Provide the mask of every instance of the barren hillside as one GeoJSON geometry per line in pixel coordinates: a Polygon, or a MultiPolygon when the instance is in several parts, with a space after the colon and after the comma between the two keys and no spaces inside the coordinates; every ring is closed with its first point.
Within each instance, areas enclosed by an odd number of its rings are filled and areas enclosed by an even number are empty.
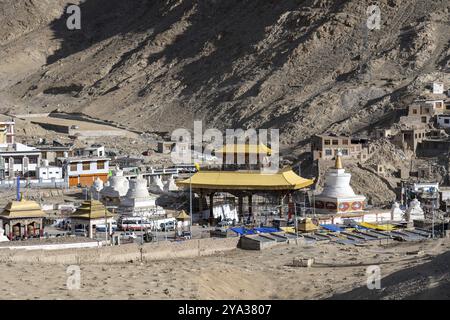
{"type": "Polygon", "coordinates": [[[356,132],[365,130],[375,123],[390,117],[390,111],[410,100],[423,84],[440,77],[450,59],[450,30],[449,17],[450,1],[378,0],[381,10],[381,29],[365,31],[368,1],[344,0],[227,1],[209,0],[86,0],[81,3],[82,30],[69,31],[66,26],[65,6],[76,1],[0,0],[0,49],[0,112],[48,112],[57,108],[70,112],[83,112],[95,117],[122,122],[131,128],[152,131],[192,126],[193,119],[203,119],[208,127],[230,128],[245,127],[280,128],[285,146],[299,146],[312,134],[331,129],[342,132],[356,132]]]}

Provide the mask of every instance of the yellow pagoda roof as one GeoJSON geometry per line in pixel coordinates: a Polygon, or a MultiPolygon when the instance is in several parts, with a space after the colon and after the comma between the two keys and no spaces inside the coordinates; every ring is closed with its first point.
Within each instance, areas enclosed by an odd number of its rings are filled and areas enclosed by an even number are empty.
{"type": "Polygon", "coordinates": [[[297,190],[308,186],[314,183],[313,180],[300,177],[291,170],[287,170],[272,174],[262,173],[259,171],[200,171],[196,173],[190,178],[176,182],[177,186],[188,187],[191,183],[193,188],[228,190],[297,190]]]}
{"type": "Polygon", "coordinates": [[[184,211],[186,210],[182,210],[180,214],[175,218],[178,220],[182,220],[182,221],[190,219],[190,216],[184,211]]]}
{"type": "Polygon", "coordinates": [[[88,200],[83,202],[79,208],[70,216],[70,218],[81,219],[86,219],[90,220],[95,219],[105,218],[105,209],[106,211],[106,218],[110,218],[114,216],[111,212],[107,210],[101,202],[97,200],[88,200]]]}
{"type": "Polygon", "coordinates": [[[37,202],[23,199],[19,201],[12,201],[8,203],[4,210],[0,215],[0,217],[3,217],[11,219],[14,218],[43,218],[47,216],[42,210],[40,206],[37,202]]]}
{"type": "Polygon", "coordinates": [[[259,154],[261,153],[271,155],[272,151],[269,147],[261,143],[259,144],[227,144],[223,147],[215,152],[218,153],[236,153],[255,154],[259,154]]]}

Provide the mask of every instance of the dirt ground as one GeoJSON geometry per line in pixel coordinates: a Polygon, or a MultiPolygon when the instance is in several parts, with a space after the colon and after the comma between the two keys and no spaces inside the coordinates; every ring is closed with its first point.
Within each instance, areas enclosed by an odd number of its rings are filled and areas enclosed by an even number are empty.
{"type": "Polygon", "coordinates": [[[405,243],[393,242],[386,244],[374,243],[367,247],[353,247],[334,244],[323,244],[308,246],[281,246],[262,251],[245,251],[239,249],[219,255],[192,259],[179,259],[153,262],[99,265],[95,264],[80,264],[81,276],[81,286],[79,290],[68,290],[66,284],[68,277],[66,265],[47,265],[36,263],[0,263],[0,282],[3,288],[0,294],[0,299],[325,299],[329,298],[346,299],[379,299],[390,298],[394,299],[423,297],[448,299],[448,269],[450,243],[447,238],[416,243],[405,243]],[[380,266],[381,282],[381,290],[370,290],[366,288],[367,279],[366,268],[371,265],[380,266]],[[294,257],[315,257],[315,264],[310,268],[292,267],[294,257]],[[423,250],[422,254],[414,254],[423,250]]]}

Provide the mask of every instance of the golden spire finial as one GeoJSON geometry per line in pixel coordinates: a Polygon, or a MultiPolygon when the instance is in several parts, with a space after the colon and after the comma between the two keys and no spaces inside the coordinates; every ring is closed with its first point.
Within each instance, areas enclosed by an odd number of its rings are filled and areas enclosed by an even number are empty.
{"type": "Polygon", "coordinates": [[[340,151],[338,151],[335,158],[335,169],[343,169],[343,166],[341,157],[342,155],[340,151]]]}

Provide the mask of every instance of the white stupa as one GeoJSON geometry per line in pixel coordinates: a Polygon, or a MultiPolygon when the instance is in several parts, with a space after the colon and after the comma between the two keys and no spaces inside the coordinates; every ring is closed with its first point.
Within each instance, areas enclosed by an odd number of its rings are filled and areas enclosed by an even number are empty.
{"type": "Polygon", "coordinates": [[[103,181],[98,177],[94,180],[94,181],[90,189],[90,193],[91,193],[93,199],[98,200],[101,198],[100,191],[103,189],[104,185],[103,181]]]}
{"type": "Polygon", "coordinates": [[[403,219],[404,213],[400,208],[400,207],[399,203],[395,201],[392,206],[391,209],[391,220],[394,221],[399,221],[403,219]]]}
{"type": "Polygon", "coordinates": [[[350,187],[351,174],[345,172],[342,163],[341,155],[339,152],[336,157],[334,168],[329,169],[327,173],[324,188],[320,194],[315,196],[315,207],[317,212],[330,214],[354,212],[362,212],[364,208],[364,203],[367,198],[363,195],[356,195],[351,186],[350,187]]]}
{"type": "Polygon", "coordinates": [[[4,230],[0,225],[0,242],[5,242],[10,240],[5,236],[4,230]]]}
{"type": "Polygon", "coordinates": [[[165,187],[165,191],[177,191],[179,190],[177,184],[176,186],[175,180],[172,175],[171,177],[170,175],[170,177],[165,187]]]}
{"type": "Polygon", "coordinates": [[[153,185],[155,186],[158,191],[163,191],[164,189],[164,185],[162,181],[160,176],[155,176],[153,181],[153,185]]]}
{"type": "Polygon", "coordinates": [[[141,216],[164,215],[165,213],[163,208],[156,205],[156,197],[150,195],[147,188],[147,180],[140,175],[136,179],[130,180],[129,190],[123,199],[122,197],[120,208],[119,210],[124,214],[135,216],[141,216]]]}
{"type": "Polygon", "coordinates": [[[121,197],[125,196],[129,188],[129,182],[123,175],[123,171],[117,167],[112,176],[109,178],[104,187],[101,191],[101,195],[103,199],[107,199],[107,200],[115,202],[119,202],[121,197]]]}
{"type": "Polygon", "coordinates": [[[424,219],[424,212],[420,205],[420,201],[416,200],[418,199],[413,199],[409,204],[409,206],[405,214],[405,218],[407,221],[411,221],[420,219],[424,219]]]}

